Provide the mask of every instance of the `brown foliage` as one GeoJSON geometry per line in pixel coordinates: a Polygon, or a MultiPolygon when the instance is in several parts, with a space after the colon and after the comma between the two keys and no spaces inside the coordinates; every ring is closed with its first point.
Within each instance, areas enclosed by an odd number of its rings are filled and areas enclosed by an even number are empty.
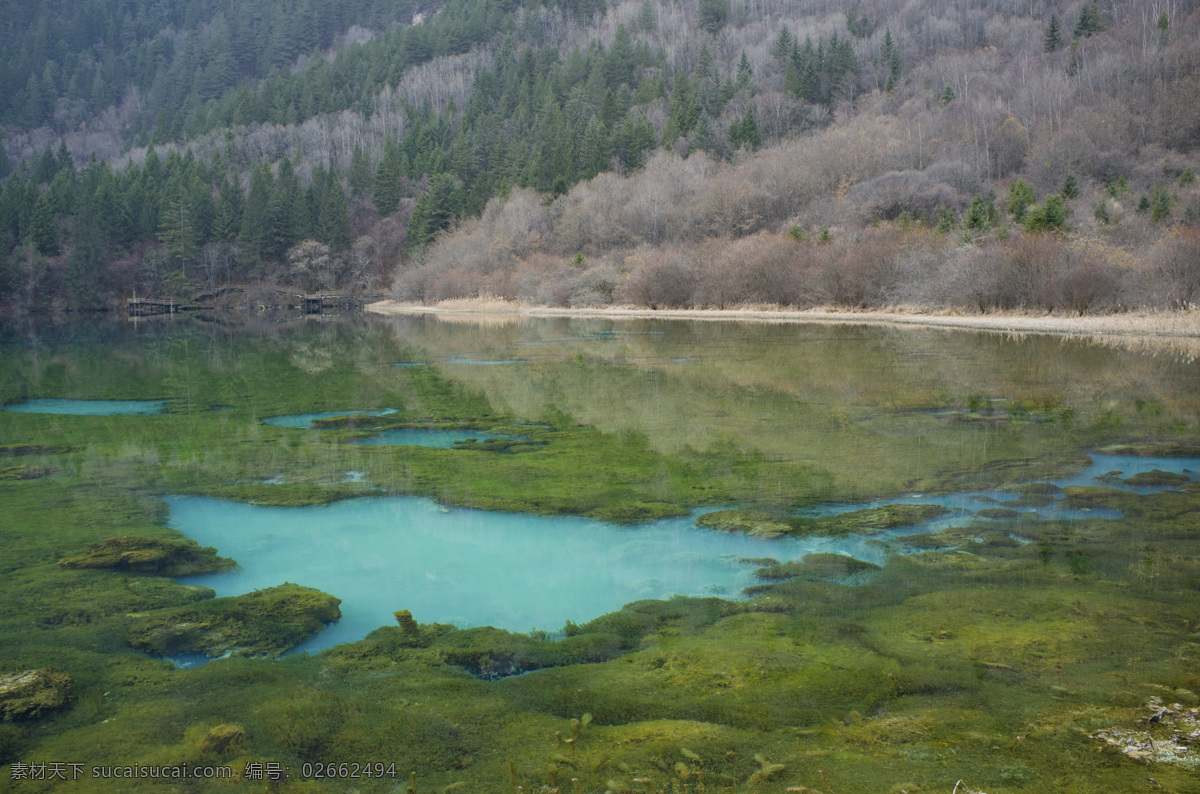
{"type": "Polygon", "coordinates": [[[1193,308],[1200,300],[1200,228],[1181,228],[1158,250],[1154,270],[1161,301],[1172,308],[1193,308]]]}

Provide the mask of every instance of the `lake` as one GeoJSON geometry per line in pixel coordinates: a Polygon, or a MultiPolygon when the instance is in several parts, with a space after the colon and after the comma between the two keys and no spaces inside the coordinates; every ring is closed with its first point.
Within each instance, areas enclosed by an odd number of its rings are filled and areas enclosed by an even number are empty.
{"type": "Polygon", "coordinates": [[[1187,741],[1200,700],[1193,662],[1200,616],[1200,368],[1188,350],[1154,344],[857,325],[444,316],[241,323],[190,320],[9,326],[0,330],[0,534],[7,550],[1,673],[52,667],[74,676],[73,699],[42,717],[38,735],[0,734],[5,763],[90,746],[81,758],[197,760],[197,742],[220,725],[237,723],[246,755],[309,766],[350,757],[395,761],[433,788],[565,787],[598,792],[647,785],[867,791],[952,789],[958,779],[978,791],[1125,790],[1147,776],[1184,791],[1200,763],[1187,741]],[[296,643],[302,614],[252,599],[290,581],[340,598],[340,620],[296,643]],[[148,635],[220,659],[184,670],[141,650],[148,635]],[[195,574],[200,558],[173,545],[182,535],[237,561],[238,570],[195,574]],[[144,545],[122,558],[86,557],[91,544],[132,536],[144,545]],[[242,655],[266,647],[290,652],[276,660],[242,655]],[[1145,718],[1163,707],[1151,747],[1145,718]]]}

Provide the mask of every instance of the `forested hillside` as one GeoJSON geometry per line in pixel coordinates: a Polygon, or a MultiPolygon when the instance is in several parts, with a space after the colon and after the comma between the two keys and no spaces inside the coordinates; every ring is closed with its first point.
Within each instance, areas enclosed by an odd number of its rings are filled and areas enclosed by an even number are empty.
{"type": "Polygon", "coordinates": [[[726,306],[745,302],[861,306],[911,305],[1084,311],[1145,305],[1185,306],[1200,296],[1200,184],[1200,15],[1193,0],[856,0],[750,0],[475,2],[279,0],[269,5],[191,1],[4,2],[0,113],[5,129],[0,160],[0,302],[25,311],[105,307],[133,293],[187,298],[237,285],[254,301],[279,289],[393,290],[402,299],[427,300],[485,294],[564,305],[726,306]]]}

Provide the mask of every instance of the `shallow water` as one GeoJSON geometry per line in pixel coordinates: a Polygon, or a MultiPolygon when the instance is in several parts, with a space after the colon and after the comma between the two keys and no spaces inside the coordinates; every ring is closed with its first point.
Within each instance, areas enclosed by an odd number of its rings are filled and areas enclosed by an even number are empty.
{"type": "MultiPolygon", "coordinates": [[[[696,528],[693,516],[625,527],[584,519],[445,508],[420,497],[393,497],[351,500],[319,507],[261,507],[202,497],[169,498],[172,526],[202,545],[213,545],[242,564],[237,572],[188,578],[183,582],[211,587],[220,595],[236,595],[290,581],[301,582],[341,597],[343,619],[297,649],[311,652],[361,638],[376,627],[391,623],[394,611],[408,608],[420,622],[450,623],[461,628],[488,625],[516,631],[558,631],[568,620],[580,624],[635,600],[677,595],[739,597],[744,588],[759,583],[748,557],[793,561],[813,552],[834,552],[882,565],[887,539],[919,532],[933,532],[970,523],[977,511],[1007,506],[1013,495],[999,490],[958,494],[914,495],[862,504],[829,505],[806,514],[827,515],[889,504],[939,504],[952,512],[935,520],[871,535],[766,539],[696,528]]],[[[1092,464],[1058,485],[1115,485],[1095,479],[1116,469],[1130,474],[1154,470],[1181,472],[1200,466],[1200,460],[1094,455],[1092,464]]],[[[1070,510],[1057,503],[1042,508],[1016,507],[1023,516],[1039,519],[1115,518],[1120,514],[1110,510],[1070,510]]],[[[1118,489],[1142,492],[1162,490],[1131,487],[1116,483],[1118,489]]],[[[361,473],[351,471],[345,481],[361,481],[361,473]]]]}
{"type": "Polygon", "coordinates": [[[167,402],[159,400],[82,400],[60,399],[31,399],[21,403],[4,406],[4,410],[13,412],[86,416],[141,415],[157,414],[162,412],[167,402]]]}
{"type": "Polygon", "coordinates": [[[223,722],[245,728],[244,756],[290,763],[395,755],[430,790],[510,790],[509,758],[529,791],[551,778],[552,736],[587,711],[597,718],[577,768],[587,793],[663,779],[662,759],[695,761],[706,782],[726,774],[735,788],[761,771],[756,755],[785,766],[770,785],[837,791],[971,790],[1135,791],[1151,775],[1169,791],[1194,789],[1194,775],[1097,754],[1096,729],[1124,722],[1143,730],[1150,695],[1194,706],[1198,560],[1200,369],[1194,360],[1052,337],[873,327],[591,319],[446,320],[415,318],[211,325],[176,319],[0,332],[0,403],[19,403],[31,394],[158,398],[170,411],[152,420],[82,416],[67,421],[15,411],[0,412],[0,529],[8,575],[0,577],[0,671],[52,667],[77,678],[72,702],[21,739],[13,757],[161,763],[195,759],[196,739],[223,722]],[[291,581],[341,597],[345,617],[300,647],[309,652],[361,637],[408,608],[423,627],[406,635],[397,627],[313,658],[239,660],[174,671],[130,646],[130,625],[190,613],[195,595],[155,572],[76,570],[57,563],[109,537],[162,537],[163,521],[242,564],[243,571],[194,579],[230,596],[291,581]],[[696,528],[696,512],[733,507],[782,515],[822,515],[894,503],[944,505],[952,512],[932,522],[868,536],[766,540],[696,528]],[[309,432],[312,419],[385,407],[415,427],[501,427],[534,443],[478,445],[470,453],[443,449],[479,431],[455,430],[434,449],[413,449],[414,430],[356,445],[345,432],[309,432]],[[882,572],[839,578],[814,562],[805,579],[759,581],[753,573],[763,557],[787,562],[824,550],[884,565],[882,572]],[[731,600],[649,602],[599,621],[565,644],[487,632],[438,632],[429,622],[557,631],[641,598],[715,594],[731,600]],[[499,682],[470,680],[462,655],[537,646],[536,664],[564,664],[499,682]],[[1023,483],[1104,488],[1070,501],[1039,491],[1015,505],[1023,483]],[[1134,488],[1129,477],[1154,470],[1187,474],[1189,484],[1134,488]],[[619,522],[689,510],[693,515],[627,526],[570,516],[589,514],[619,522]],[[1141,444],[1153,457],[1083,454],[1141,444]],[[574,646],[594,664],[566,664],[558,652],[574,646]],[[263,418],[293,417],[295,431],[264,427],[263,418]],[[953,528],[946,540],[897,538],[953,528]]]}
{"type": "Polygon", "coordinates": [[[341,597],[343,618],[297,650],[313,651],[361,638],[377,627],[394,623],[392,612],[408,608],[419,622],[447,623],[463,627],[488,625],[518,631],[561,629],[567,620],[581,623],[635,600],[681,595],[738,597],[742,589],[759,581],[752,575],[757,566],[740,558],[794,559],[813,552],[838,552],[881,563],[885,554],[862,538],[765,539],[695,528],[693,516],[625,527],[574,517],[549,517],[440,507],[430,500],[411,497],[359,498],[321,507],[273,508],[200,497],[170,497],[170,525],[202,545],[212,545],[241,563],[239,571],[186,578],[181,582],[214,588],[219,595],[236,595],[290,581],[303,583],[341,597]]]}

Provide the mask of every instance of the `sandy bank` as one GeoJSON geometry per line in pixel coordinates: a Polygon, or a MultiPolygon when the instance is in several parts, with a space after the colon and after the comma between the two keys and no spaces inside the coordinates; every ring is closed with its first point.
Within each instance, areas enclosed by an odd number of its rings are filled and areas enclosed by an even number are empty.
{"type": "Polygon", "coordinates": [[[596,309],[543,307],[496,300],[452,300],[429,306],[391,301],[370,304],[366,309],[382,314],[430,314],[464,320],[475,314],[480,321],[495,321],[506,315],[510,317],[580,317],[721,320],[802,323],[806,322],[904,325],[996,331],[1010,333],[1044,333],[1083,337],[1116,336],[1200,341],[1200,311],[1138,312],[1077,317],[1015,313],[992,314],[924,313],[914,310],[873,311],[797,310],[763,308],[662,310],[628,307],[609,307],[596,309]]]}

